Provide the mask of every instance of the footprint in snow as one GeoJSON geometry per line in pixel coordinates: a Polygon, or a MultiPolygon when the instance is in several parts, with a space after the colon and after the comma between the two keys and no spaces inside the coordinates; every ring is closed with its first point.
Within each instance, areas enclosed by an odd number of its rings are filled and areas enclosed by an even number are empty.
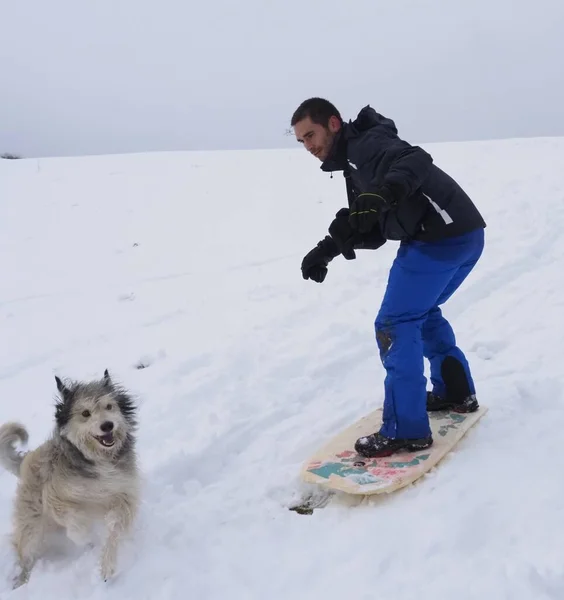
{"type": "Polygon", "coordinates": [[[132,301],[135,299],[135,295],[132,291],[131,293],[125,293],[118,296],[118,301],[122,302],[125,301],[132,301]]]}
{"type": "Polygon", "coordinates": [[[141,356],[137,362],[135,363],[134,367],[139,370],[145,369],[152,365],[155,361],[163,358],[167,355],[164,350],[160,350],[156,355],[148,355],[148,354],[141,356]]]}
{"type": "Polygon", "coordinates": [[[490,360],[497,354],[502,351],[507,347],[507,343],[502,341],[492,341],[484,343],[477,343],[473,345],[472,350],[474,352],[483,360],[490,360]]]}

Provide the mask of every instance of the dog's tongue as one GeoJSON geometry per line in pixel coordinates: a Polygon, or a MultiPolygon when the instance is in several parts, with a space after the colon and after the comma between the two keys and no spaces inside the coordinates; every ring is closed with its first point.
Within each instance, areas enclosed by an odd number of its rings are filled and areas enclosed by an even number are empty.
{"type": "Polygon", "coordinates": [[[112,444],[114,440],[113,439],[113,433],[110,432],[102,436],[100,436],[100,438],[104,443],[108,444],[112,444]]]}

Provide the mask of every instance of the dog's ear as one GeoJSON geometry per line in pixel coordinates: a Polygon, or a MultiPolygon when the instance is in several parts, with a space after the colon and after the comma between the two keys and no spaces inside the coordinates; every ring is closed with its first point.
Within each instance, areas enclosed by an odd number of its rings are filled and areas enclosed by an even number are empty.
{"type": "Polygon", "coordinates": [[[69,401],[69,400],[72,396],[72,392],[63,382],[58,376],[55,376],[55,377],[57,388],[62,397],[63,401],[69,401]]]}
{"type": "Polygon", "coordinates": [[[104,372],[104,382],[106,386],[112,387],[113,385],[108,369],[107,368],[104,372]]]}
{"type": "Polygon", "coordinates": [[[58,391],[62,394],[64,395],[67,390],[67,389],[60,378],[57,376],[55,376],[56,383],[58,391]]]}

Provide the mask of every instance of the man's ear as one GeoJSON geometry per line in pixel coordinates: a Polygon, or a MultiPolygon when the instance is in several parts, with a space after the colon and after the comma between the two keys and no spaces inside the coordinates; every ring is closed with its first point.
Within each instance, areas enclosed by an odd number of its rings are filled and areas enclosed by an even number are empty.
{"type": "Polygon", "coordinates": [[[329,118],[329,124],[328,122],[329,130],[333,133],[337,133],[341,128],[341,122],[337,116],[334,115],[329,118]]]}

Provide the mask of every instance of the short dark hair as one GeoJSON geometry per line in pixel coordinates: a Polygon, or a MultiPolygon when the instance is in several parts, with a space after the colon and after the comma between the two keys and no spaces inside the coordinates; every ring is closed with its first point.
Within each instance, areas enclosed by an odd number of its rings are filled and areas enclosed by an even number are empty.
{"type": "Polygon", "coordinates": [[[319,124],[327,128],[331,116],[336,116],[342,124],[343,121],[340,114],[336,107],[330,102],[322,98],[314,97],[303,101],[293,114],[291,121],[291,126],[293,127],[300,121],[309,117],[314,124],[319,124]]]}

